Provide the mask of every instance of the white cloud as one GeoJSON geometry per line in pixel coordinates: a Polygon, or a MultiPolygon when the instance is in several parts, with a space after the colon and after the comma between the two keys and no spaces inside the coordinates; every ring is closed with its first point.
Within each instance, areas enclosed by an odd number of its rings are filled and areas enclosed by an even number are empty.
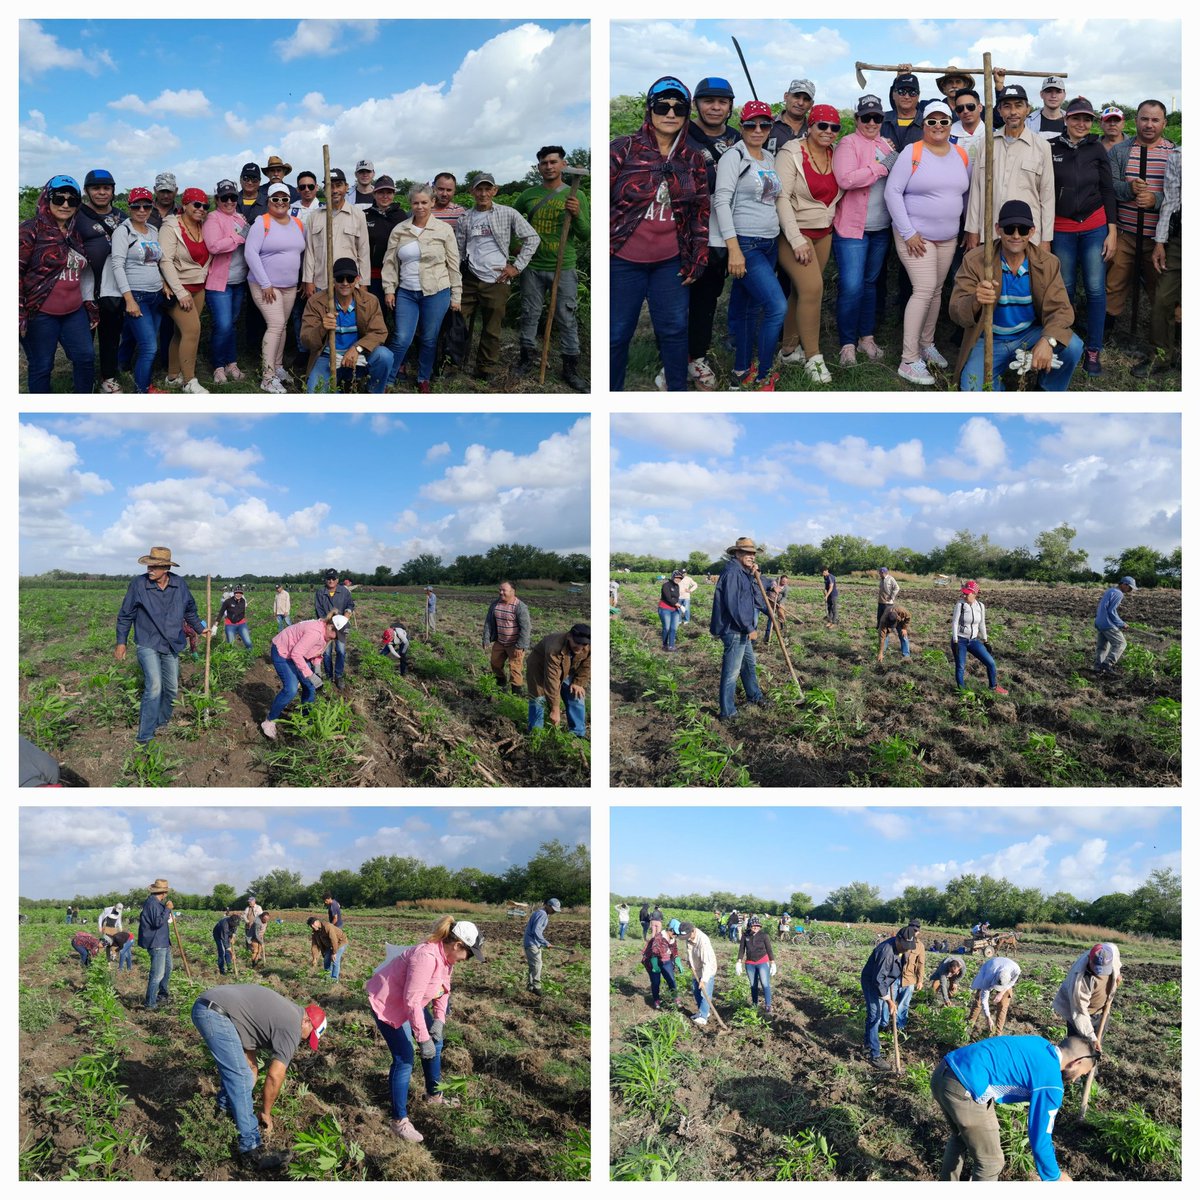
{"type": "Polygon", "coordinates": [[[44,115],[40,110],[34,109],[30,109],[28,113],[28,124],[30,129],[36,132],[44,132],[46,128],[46,120],[44,115]]]}
{"type": "Polygon", "coordinates": [[[215,437],[202,439],[169,437],[155,439],[157,450],[165,466],[194,471],[204,479],[228,481],[242,487],[262,486],[262,481],[250,470],[254,465],[263,461],[263,456],[257,448],[238,449],[221,444],[215,437]]]}
{"type": "Polygon", "coordinates": [[[689,413],[682,420],[678,413],[618,413],[611,416],[612,435],[650,443],[674,454],[707,453],[718,456],[731,455],[737,440],[743,431],[734,418],[728,415],[689,413]]]}
{"type": "Polygon", "coordinates": [[[940,460],[935,465],[935,470],[950,477],[989,480],[1004,472],[1007,465],[1007,447],[999,428],[988,418],[974,415],[961,428],[954,455],[940,460]]]}
{"type": "Polygon", "coordinates": [[[108,51],[103,49],[73,50],[62,46],[54,35],[47,32],[37,20],[22,20],[19,24],[19,72],[22,80],[30,81],[51,70],[82,72],[93,77],[98,76],[103,68],[115,69],[115,65],[108,51]]]}
{"type": "MultiPolygon", "coordinates": [[[[174,150],[181,144],[180,139],[166,126],[153,124],[145,128],[136,128],[122,122],[112,127],[112,135],[104,144],[104,151],[111,155],[120,156],[131,171],[135,170],[148,171],[148,165],[161,161],[161,156],[174,150]]],[[[181,183],[181,188],[191,185],[181,183]]]]}
{"type": "Polygon", "coordinates": [[[836,443],[822,442],[811,445],[800,443],[785,448],[803,462],[807,462],[820,471],[839,481],[865,487],[882,488],[892,477],[921,478],[926,468],[921,440],[914,438],[891,447],[872,445],[862,436],[846,436],[836,443]]]}
{"type": "Polygon", "coordinates": [[[865,811],[862,815],[863,823],[888,840],[896,840],[909,836],[911,832],[911,825],[902,814],[893,812],[865,811]]]}
{"type": "Polygon", "coordinates": [[[227,111],[224,115],[224,122],[226,127],[236,139],[243,140],[249,137],[251,128],[249,123],[234,113],[227,111]]]}
{"type": "Polygon", "coordinates": [[[285,62],[316,57],[323,57],[355,49],[374,40],[378,32],[379,20],[300,20],[296,29],[289,37],[275,42],[274,47],[281,61],[285,62]]]}
{"type": "Polygon", "coordinates": [[[442,442],[431,446],[427,451],[425,455],[425,461],[431,463],[448,456],[451,452],[451,445],[447,442],[442,442]]]}

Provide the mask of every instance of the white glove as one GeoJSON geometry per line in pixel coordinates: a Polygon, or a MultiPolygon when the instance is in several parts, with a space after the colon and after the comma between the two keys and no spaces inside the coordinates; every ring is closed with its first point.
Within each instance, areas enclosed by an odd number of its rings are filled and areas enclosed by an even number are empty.
{"type": "Polygon", "coordinates": [[[323,686],[324,681],[318,672],[313,672],[309,678],[309,682],[314,689],[318,689],[323,686]]]}
{"type": "Polygon", "coordinates": [[[742,962],[738,961],[735,965],[735,972],[738,977],[744,974],[744,967],[742,962]]]}
{"type": "Polygon", "coordinates": [[[777,963],[773,961],[770,964],[770,968],[769,972],[770,976],[774,977],[777,972],[777,963]]]}
{"type": "MultiPolygon", "coordinates": [[[[1033,355],[1031,350],[1017,350],[1014,354],[1013,360],[1009,368],[1015,370],[1018,375],[1022,376],[1029,372],[1033,371],[1032,362],[1033,355]]],[[[1052,352],[1051,369],[1059,369],[1062,365],[1062,361],[1056,354],[1052,352]]]]}

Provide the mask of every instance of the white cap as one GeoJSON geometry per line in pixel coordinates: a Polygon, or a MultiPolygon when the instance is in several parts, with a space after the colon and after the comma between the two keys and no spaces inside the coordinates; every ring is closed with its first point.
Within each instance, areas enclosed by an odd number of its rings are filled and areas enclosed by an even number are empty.
{"type": "Polygon", "coordinates": [[[335,629],[339,632],[347,627],[349,623],[349,618],[342,614],[335,614],[332,619],[332,623],[335,629]]]}
{"type": "Polygon", "coordinates": [[[279,194],[282,194],[290,199],[291,194],[290,189],[286,184],[280,183],[272,183],[267,190],[268,197],[279,194]]]}

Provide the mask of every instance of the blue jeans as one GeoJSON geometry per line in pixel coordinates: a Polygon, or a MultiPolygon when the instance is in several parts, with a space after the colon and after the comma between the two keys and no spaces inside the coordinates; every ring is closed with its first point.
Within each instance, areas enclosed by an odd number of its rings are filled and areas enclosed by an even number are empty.
{"type": "Polygon", "coordinates": [[[687,624],[690,620],[690,596],[686,597],[681,597],[680,602],[681,609],[680,624],[687,624]]]}
{"type": "Polygon", "coordinates": [[[778,238],[739,237],[738,242],[746,261],[746,275],[741,279],[734,279],[730,296],[728,316],[730,329],[735,339],[734,371],[740,374],[746,372],[752,364],[754,335],[758,329],[758,379],[765,379],[769,374],[786,315],[787,302],[775,274],[778,238]]]}
{"type": "Polygon", "coordinates": [[[772,1003],[772,995],[770,981],[770,961],[760,964],[746,964],[745,969],[750,985],[752,1003],[757,1004],[759,989],[762,991],[766,1008],[770,1010],[772,1003]]]}
{"type": "Polygon", "coordinates": [[[446,288],[432,295],[424,295],[421,291],[398,288],[395,295],[395,330],[388,344],[393,360],[387,384],[394,383],[420,322],[421,331],[417,378],[420,383],[431,379],[435,363],[436,346],[443,321],[450,305],[450,289],[446,288]]]}
{"type": "Polygon", "coordinates": [[[761,702],[764,697],[757,680],[754,646],[747,634],[729,631],[722,635],[724,650],[721,667],[719,713],[720,717],[733,717],[736,713],[736,687],[739,676],[748,702],[753,703],[761,702]]]}
{"type": "Polygon", "coordinates": [[[712,998],[715,978],[709,979],[703,990],[698,982],[693,976],[692,985],[693,996],[698,1006],[698,1017],[707,1018],[710,1013],[710,1002],[712,998]]]}
{"type": "Polygon", "coordinates": [[[90,953],[84,946],[75,946],[74,948],[80,957],[83,966],[86,967],[90,964],[90,953]]]}
{"type": "Polygon", "coordinates": [[[836,303],[836,319],[839,345],[854,344],[862,337],[871,336],[875,333],[877,296],[876,285],[891,242],[891,228],[864,232],[863,238],[844,238],[834,230],[832,248],[838,271],[838,291],[836,303]]]}
{"type": "Polygon", "coordinates": [[[680,617],[680,612],[674,608],[669,609],[660,607],[658,611],[662,632],[662,647],[667,648],[675,647],[676,633],[680,617]]]}
{"type": "Polygon", "coordinates": [[[169,983],[172,967],[171,947],[167,946],[149,949],[150,963],[145,1008],[155,1009],[160,1001],[169,1001],[169,983]]]}
{"type": "Polygon", "coordinates": [[[88,394],[92,392],[95,379],[95,354],[87,309],[82,305],[75,312],[62,316],[53,316],[39,312],[28,318],[25,336],[20,340],[28,363],[28,392],[33,393],[51,393],[51,373],[57,346],[61,344],[73,368],[72,392],[88,394]]]}
{"type": "Polygon", "coordinates": [[[636,329],[643,303],[647,303],[656,337],[668,391],[685,391],[687,386],[687,331],[689,296],[680,276],[680,258],[676,256],[658,263],[634,263],[616,257],[610,258],[610,390],[623,392],[630,343],[636,329]]]}
{"type": "MultiPolygon", "coordinates": [[[[993,346],[993,390],[1005,390],[1003,376],[1017,349],[1030,349],[1043,335],[1042,327],[1036,324],[1017,338],[994,337],[993,346]]],[[[1063,366],[1038,374],[1037,380],[1044,391],[1067,391],[1073,372],[1084,352],[1084,343],[1073,333],[1070,342],[1057,348],[1054,352],[1061,361],[1063,366]]],[[[984,339],[981,335],[973,348],[963,369],[960,380],[960,389],[964,391],[982,391],[983,382],[984,339]]]]}
{"type": "MultiPolygon", "coordinates": [[[[389,1086],[391,1098],[392,1118],[396,1120],[404,1119],[407,1115],[408,1096],[415,1056],[411,1025],[407,1021],[400,1027],[388,1025],[376,1017],[376,1023],[392,1055],[392,1062],[389,1071],[389,1086]]],[[[441,1054],[443,1041],[435,1041],[435,1055],[433,1059],[421,1060],[426,1096],[435,1096],[440,1079],[441,1054]]],[[[433,1019],[430,1007],[425,1007],[424,1012],[426,1027],[433,1019]]]]}
{"type": "MultiPolygon", "coordinates": [[[[568,731],[576,736],[586,736],[586,709],[584,700],[574,697],[570,692],[570,678],[561,683],[561,697],[566,710],[568,731]]],[[[545,697],[538,697],[529,699],[528,711],[527,731],[544,727],[545,705],[545,697]]]]}
{"type": "Polygon", "coordinates": [[[627,922],[619,922],[618,931],[618,936],[619,940],[625,940],[625,935],[627,930],[628,924],[627,922]]]}
{"type": "Polygon", "coordinates": [[[334,658],[336,652],[336,678],[343,678],[345,669],[346,643],[339,638],[328,644],[322,656],[323,671],[326,681],[335,679],[334,658]]]}
{"type": "Polygon", "coordinates": [[[340,963],[349,945],[344,943],[335,953],[323,952],[323,969],[329,973],[331,980],[336,981],[340,976],[340,963]]]}
{"type": "Polygon", "coordinates": [[[218,1107],[230,1113],[237,1127],[239,1151],[248,1152],[262,1144],[253,1101],[254,1076],[247,1061],[238,1032],[230,1018],[208,1007],[197,1000],[191,1009],[191,1020],[207,1046],[217,1066],[221,1082],[217,1098],[218,1107]]]}
{"type": "Polygon", "coordinates": [[[677,996],[677,982],[672,961],[659,960],[659,970],[655,971],[649,963],[645,964],[650,980],[652,1001],[657,1005],[660,1000],[662,979],[665,979],[673,997],[677,996]]]}
{"type": "MultiPolygon", "coordinates": [[[[901,654],[903,658],[910,658],[910,643],[908,637],[901,633],[899,637],[901,654]]],[[[884,635],[883,649],[886,652],[890,639],[890,633],[884,635]]]]}
{"type": "Polygon", "coordinates": [[[878,1060],[881,1054],[879,1035],[884,1013],[889,1012],[886,1000],[878,994],[873,985],[869,992],[864,985],[863,993],[866,1006],[866,1014],[864,1038],[864,1046],[869,1052],[872,1060],[878,1060]]]}
{"type": "Polygon", "coordinates": [[[251,637],[247,621],[238,623],[225,625],[225,639],[227,644],[235,644],[239,639],[247,649],[252,649],[251,637]]]}
{"type": "Polygon", "coordinates": [[[225,975],[233,963],[231,947],[229,941],[214,935],[214,940],[216,947],[217,963],[220,975],[225,975]]]}
{"type": "Polygon", "coordinates": [[[170,651],[162,652],[138,644],[136,651],[138,662],[144,677],[137,741],[142,744],[148,743],[154,736],[157,730],[166,726],[170,720],[178,689],[179,662],[178,655],[170,651]]]}
{"type": "Polygon", "coordinates": [[[1073,305],[1076,288],[1077,278],[1081,273],[1087,303],[1087,348],[1099,349],[1103,343],[1106,296],[1106,266],[1102,257],[1102,249],[1107,233],[1107,224],[1093,230],[1079,233],[1055,232],[1053,238],[1053,253],[1059,258],[1062,278],[1073,305]]]}
{"type": "Polygon", "coordinates": [[[959,640],[951,643],[954,657],[956,685],[960,688],[964,687],[966,661],[968,653],[985,665],[988,675],[988,687],[995,688],[997,681],[995,663],[984,642],[979,639],[959,640]]]}
{"type": "Polygon", "coordinates": [[[316,690],[309,678],[303,677],[295,664],[281,654],[276,646],[272,643],[271,650],[272,663],[281,681],[282,689],[272,702],[266,719],[274,721],[280,717],[299,689],[301,693],[302,707],[308,707],[315,699],[316,690]]]}
{"type": "MultiPolygon", "coordinates": [[[[905,1028],[909,1010],[915,989],[915,985],[909,985],[901,988],[898,983],[892,986],[892,995],[897,1003],[897,1028],[901,1030],[905,1028]]],[[[880,1024],[880,1028],[888,1028],[890,1024],[890,1011],[885,1003],[880,1024]]]]}
{"type": "Polygon", "coordinates": [[[291,624],[290,616],[286,614],[276,614],[276,618],[279,632],[291,624]]]}
{"type": "Polygon", "coordinates": [[[206,290],[206,307],[212,322],[210,352],[213,368],[222,367],[237,361],[237,323],[247,291],[246,282],[228,285],[223,291],[206,290]]]}
{"type": "MultiPolygon", "coordinates": [[[[362,356],[355,368],[339,367],[337,373],[339,384],[351,382],[355,378],[360,378],[365,374],[368,378],[368,393],[373,394],[382,394],[393,376],[393,352],[384,344],[373,349],[366,357],[366,367],[362,365],[362,356]]],[[[329,377],[329,358],[327,352],[319,356],[308,377],[306,386],[309,393],[317,391],[320,386],[327,385],[329,377]]]]}
{"type": "Polygon", "coordinates": [[[133,970],[133,951],[134,943],[132,938],[124,943],[119,952],[118,961],[118,970],[133,970]]]}
{"type": "Polygon", "coordinates": [[[127,342],[133,355],[132,370],[137,391],[144,394],[149,390],[158,344],[158,329],[163,299],[161,291],[150,292],[134,291],[132,295],[142,314],[138,319],[126,315],[122,331],[122,345],[118,357],[119,361],[126,357],[125,348],[127,342]]]}

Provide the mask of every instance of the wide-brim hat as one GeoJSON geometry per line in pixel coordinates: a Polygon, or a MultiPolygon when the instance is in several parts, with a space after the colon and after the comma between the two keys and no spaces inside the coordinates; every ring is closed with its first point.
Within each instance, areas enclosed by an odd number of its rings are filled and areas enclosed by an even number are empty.
{"type": "Polygon", "coordinates": [[[276,155],[272,155],[268,159],[265,165],[264,172],[274,167],[282,167],[285,176],[291,173],[292,169],[292,165],[286,162],[276,155]]]}
{"type": "Polygon", "coordinates": [[[945,82],[951,78],[961,78],[966,81],[963,85],[964,89],[975,89],[975,80],[973,75],[967,71],[954,69],[948,71],[935,79],[935,86],[939,91],[943,91],[945,82]]]}
{"type": "Polygon", "coordinates": [[[149,553],[138,558],[138,563],[142,565],[173,566],[180,565],[173,560],[170,549],[162,546],[152,546],[149,553]]]}
{"type": "Polygon", "coordinates": [[[150,895],[163,894],[169,891],[168,881],[163,878],[157,878],[149,888],[150,895]]]}
{"type": "Polygon", "coordinates": [[[754,539],[749,537],[739,537],[734,544],[726,549],[725,554],[732,555],[740,552],[757,553],[758,547],[754,539]]]}

